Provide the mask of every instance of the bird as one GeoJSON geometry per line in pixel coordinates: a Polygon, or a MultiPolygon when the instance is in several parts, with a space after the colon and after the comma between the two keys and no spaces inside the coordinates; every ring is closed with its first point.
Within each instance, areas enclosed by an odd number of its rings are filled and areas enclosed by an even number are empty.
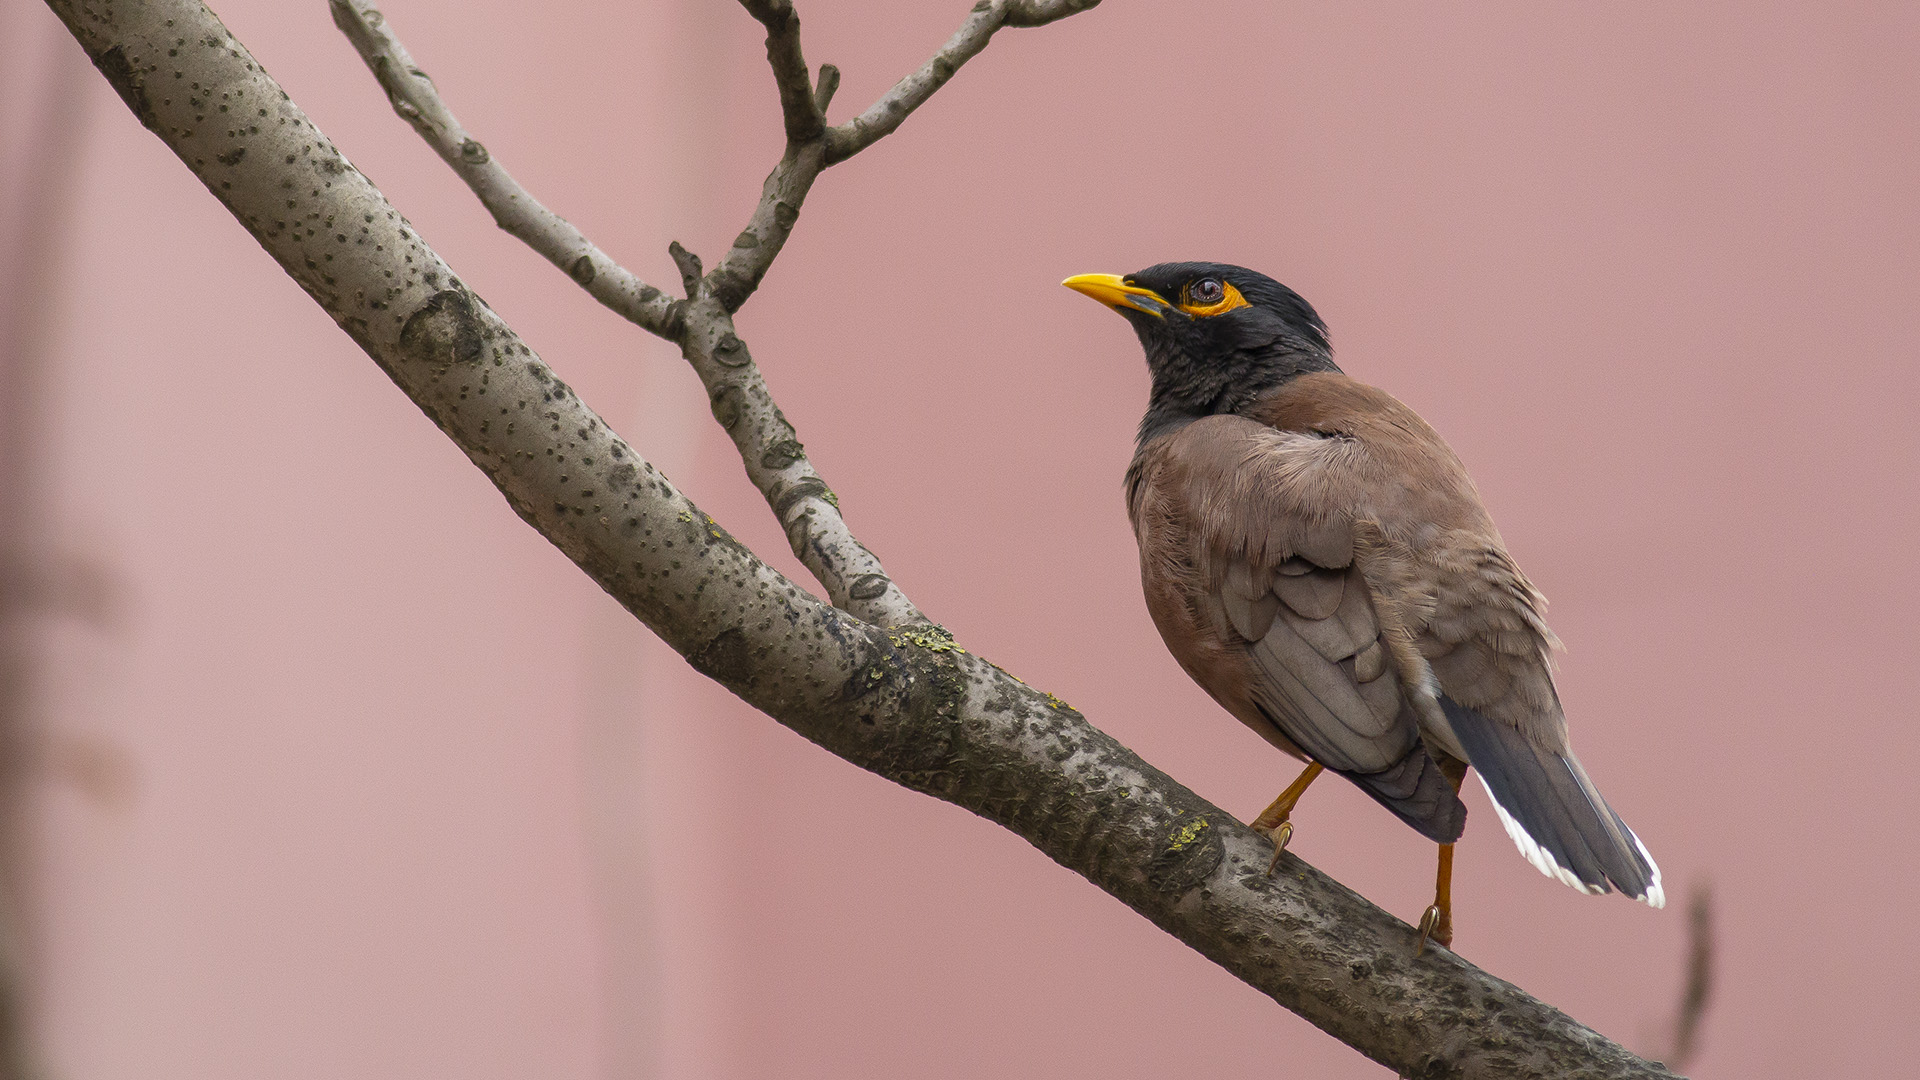
{"type": "Polygon", "coordinates": [[[1251,824],[1275,842],[1271,875],[1292,835],[1292,813],[1306,788],[1325,770],[1341,774],[1438,847],[1434,902],[1422,914],[1416,951],[1452,945],[1451,862],[1467,816],[1459,792],[1469,768],[1479,777],[1508,836],[1533,867],[1584,893],[1619,892],[1658,908],[1665,903],[1660,871],[1643,843],[1604,799],[1572,751],[1550,660],[1559,643],[1545,619],[1545,600],[1513,560],[1460,459],[1433,428],[1392,395],[1351,378],[1334,363],[1326,324],[1302,296],[1262,273],[1223,263],[1175,261],[1127,275],[1084,274],[1062,283],[1125,316],[1144,349],[1152,387],[1124,484],[1149,614],[1177,662],[1222,708],[1307,767],[1251,824]]]}

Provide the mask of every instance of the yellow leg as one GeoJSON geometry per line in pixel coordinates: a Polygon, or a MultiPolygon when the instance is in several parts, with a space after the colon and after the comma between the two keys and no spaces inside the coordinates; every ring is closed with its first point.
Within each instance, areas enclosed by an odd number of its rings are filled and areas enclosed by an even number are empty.
{"type": "Polygon", "coordinates": [[[1273,874],[1292,834],[1291,812],[1309,785],[1325,768],[1314,761],[1250,824],[1252,828],[1273,838],[1275,850],[1267,871],[1268,877],[1273,874]]]}
{"type": "Polygon", "coordinates": [[[1450,947],[1453,936],[1450,889],[1454,849],[1454,844],[1440,844],[1438,848],[1438,859],[1435,902],[1424,913],[1420,923],[1420,938],[1416,954],[1422,953],[1429,939],[1443,947],[1450,947]]]}
{"type": "MultiPolygon", "coordinates": [[[[1454,844],[1438,844],[1435,901],[1423,914],[1420,924],[1420,937],[1415,956],[1422,954],[1427,942],[1431,940],[1443,947],[1451,948],[1453,936],[1451,913],[1451,881],[1453,862],[1454,844]]],[[[1442,754],[1439,763],[1457,795],[1465,777],[1466,765],[1442,754]]]]}

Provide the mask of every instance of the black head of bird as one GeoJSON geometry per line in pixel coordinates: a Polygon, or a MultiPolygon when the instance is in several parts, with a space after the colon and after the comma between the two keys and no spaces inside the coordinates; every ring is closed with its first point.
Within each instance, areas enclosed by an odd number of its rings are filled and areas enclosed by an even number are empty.
{"type": "Polygon", "coordinates": [[[1432,428],[1390,394],[1347,378],[1332,362],[1325,326],[1303,298],[1261,273],[1217,263],[1168,263],[1127,276],[1083,275],[1063,282],[1126,316],[1145,349],[1153,386],[1126,486],[1148,610],[1175,659],[1219,704],[1275,746],[1310,765],[1252,824],[1274,838],[1276,866],[1292,832],[1291,813],[1305,788],[1324,769],[1341,774],[1440,847],[1435,900],[1421,921],[1421,941],[1450,942],[1452,845],[1464,828],[1466,811],[1457,794],[1469,767],[1479,775],[1509,836],[1536,868],[1584,892],[1620,891],[1657,907],[1664,901],[1659,871],[1639,840],[1607,803],[1573,754],[1548,659],[1555,640],[1544,619],[1544,602],[1507,551],[1460,461],[1432,428]]]}
{"type": "Polygon", "coordinates": [[[1109,306],[1127,318],[1142,342],[1152,379],[1149,407],[1140,429],[1141,442],[1192,419],[1218,413],[1237,412],[1289,378],[1308,372],[1338,370],[1332,359],[1326,327],[1314,309],[1293,290],[1267,276],[1237,266],[1205,262],[1162,263],[1130,275],[1088,274],[1067,279],[1063,284],[1109,306]]]}

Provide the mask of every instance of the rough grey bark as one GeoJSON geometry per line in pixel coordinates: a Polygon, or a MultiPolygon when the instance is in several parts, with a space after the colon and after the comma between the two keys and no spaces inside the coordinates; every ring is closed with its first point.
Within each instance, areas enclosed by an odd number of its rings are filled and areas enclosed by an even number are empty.
{"type": "MultiPolygon", "coordinates": [[[[364,176],[357,172],[198,0],[48,0],[136,116],[175,152],[284,268],[496,484],[516,511],[697,668],[783,724],[851,762],[1002,824],[1290,1009],[1402,1075],[1426,1077],[1670,1077],[1550,1007],[1440,949],[1415,957],[1412,929],[1290,855],[1267,877],[1268,842],[1132,754],[1058,699],[1020,683],[926,624],[886,627],[820,601],[761,562],[624,443],[425,244],[364,176]]],[[[731,285],[718,288],[690,256],[679,261],[693,291],[683,317],[712,328],[729,325],[731,285]]],[[[1008,25],[1087,5],[995,2],[980,7],[1008,25]]],[[[697,367],[745,347],[705,335],[685,345],[697,367]]],[[[790,120],[798,110],[797,85],[785,96],[790,120]]],[[[825,133],[805,145],[823,156],[825,133]]]]}

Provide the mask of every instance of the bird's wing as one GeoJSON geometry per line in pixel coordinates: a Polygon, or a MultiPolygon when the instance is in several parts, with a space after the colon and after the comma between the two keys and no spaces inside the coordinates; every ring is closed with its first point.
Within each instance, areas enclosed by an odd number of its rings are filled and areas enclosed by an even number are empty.
{"type": "Polygon", "coordinates": [[[1434,531],[1418,548],[1394,538],[1415,531],[1393,520],[1390,510],[1375,506],[1373,519],[1379,522],[1374,578],[1391,601],[1443,694],[1552,752],[1566,752],[1567,738],[1564,716],[1550,676],[1550,653],[1559,644],[1544,620],[1545,602],[1491,532],[1467,528],[1434,531]]]}
{"type": "Polygon", "coordinates": [[[1540,870],[1584,891],[1603,892],[1614,886],[1657,907],[1664,901],[1659,872],[1645,848],[1602,796],[1570,750],[1563,711],[1553,685],[1549,657],[1557,643],[1544,618],[1545,601],[1511,559],[1458,459],[1431,428],[1391,397],[1337,376],[1302,378],[1294,396],[1276,399],[1276,423],[1310,429],[1315,425],[1354,433],[1352,451],[1343,459],[1330,459],[1322,484],[1355,517],[1355,559],[1363,571],[1392,656],[1429,744],[1474,766],[1517,848],[1540,870]]]}
{"type": "MultiPolygon", "coordinates": [[[[1420,725],[1390,658],[1370,588],[1355,557],[1351,480],[1342,462],[1358,449],[1350,440],[1284,432],[1239,416],[1208,416],[1154,443],[1151,469],[1135,498],[1150,605],[1159,589],[1155,574],[1179,575],[1193,633],[1240,655],[1245,694],[1265,719],[1314,760],[1349,777],[1419,830],[1445,843],[1459,836],[1465,812],[1420,738],[1420,725]]],[[[1179,642],[1159,612],[1155,614],[1177,655],[1196,650],[1193,642],[1179,642]]]]}
{"type": "Polygon", "coordinates": [[[1605,892],[1614,887],[1657,908],[1665,902],[1659,871],[1643,844],[1603,797],[1570,749],[1564,715],[1550,675],[1549,651],[1556,642],[1542,617],[1544,601],[1497,543],[1440,544],[1420,558],[1430,585],[1431,615],[1415,636],[1416,649],[1429,665],[1440,692],[1436,703],[1445,718],[1445,736],[1476,769],[1507,832],[1525,857],[1542,872],[1584,892],[1605,892]]]}

